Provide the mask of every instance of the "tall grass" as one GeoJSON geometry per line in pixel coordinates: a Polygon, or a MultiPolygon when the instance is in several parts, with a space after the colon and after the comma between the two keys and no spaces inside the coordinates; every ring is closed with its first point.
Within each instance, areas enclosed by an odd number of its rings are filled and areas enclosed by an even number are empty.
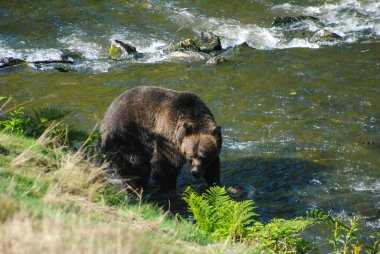
{"type": "Polygon", "coordinates": [[[128,196],[127,192],[111,184],[107,179],[105,164],[97,164],[88,159],[82,150],[73,152],[64,147],[54,144],[55,140],[51,135],[53,128],[50,128],[37,140],[0,132],[0,199],[0,253],[195,253],[221,253],[221,247],[217,245],[203,246],[211,242],[206,235],[193,225],[183,222],[175,222],[169,215],[153,204],[142,202],[128,196]]]}

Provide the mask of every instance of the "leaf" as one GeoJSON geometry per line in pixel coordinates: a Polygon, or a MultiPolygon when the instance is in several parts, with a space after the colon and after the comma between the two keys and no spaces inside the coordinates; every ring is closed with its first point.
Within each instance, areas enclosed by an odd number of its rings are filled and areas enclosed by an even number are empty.
{"type": "Polygon", "coordinates": [[[41,123],[47,122],[49,120],[46,118],[42,117],[39,119],[41,123]]]}

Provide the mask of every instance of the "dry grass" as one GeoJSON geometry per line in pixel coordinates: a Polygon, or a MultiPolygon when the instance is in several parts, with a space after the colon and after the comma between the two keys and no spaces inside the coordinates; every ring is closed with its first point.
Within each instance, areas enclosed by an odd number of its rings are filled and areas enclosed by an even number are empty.
{"type": "Polygon", "coordinates": [[[163,231],[160,226],[166,214],[145,221],[139,213],[140,205],[135,209],[127,209],[124,204],[122,207],[109,206],[102,202],[101,190],[109,186],[105,174],[105,165],[97,165],[86,159],[82,151],[74,152],[67,152],[64,147],[55,146],[55,139],[51,137],[50,129],[36,142],[31,140],[0,133],[0,142],[4,148],[10,151],[8,155],[0,154],[0,174],[13,175],[6,182],[6,188],[0,188],[0,253],[148,253],[218,253],[220,249],[213,246],[202,246],[177,239],[175,229],[163,231]],[[26,178],[31,179],[32,183],[24,182],[26,178]],[[24,184],[21,189],[20,184],[24,184]]]}
{"type": "Polygon", "coordinates": [[[174,246],[168,246],[162,245],[159,239],[150,238],[147,232],[136,230],[125,223],[95,223],[90,219],[86,220],[80,219],[74,219],[67,223],[62,217],[58,216],[52,219],[45,218],[41,220],[37,220],[21,213],[0,226],[0,252],[5,254],[18,253],[181,253],[190,253],[191,249],[179,249],[175,250],[174,246]]]}

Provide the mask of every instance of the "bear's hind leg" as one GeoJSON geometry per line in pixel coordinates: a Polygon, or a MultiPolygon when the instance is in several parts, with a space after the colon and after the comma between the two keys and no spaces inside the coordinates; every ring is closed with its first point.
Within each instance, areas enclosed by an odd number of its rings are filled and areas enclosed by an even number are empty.
{"type": "Polygon", "coordinates": [[[109,142],[105,143],[109,146],[104,146],[104,150],[106,150],[108,154],[108,161],[110,162],[110,166],[115,169],[122,179],[133,188],[145,188],[148,184],[151,172],[150,163],[149,164],[150,159],[149,155],[139,141],[130,135],[126,135],[123,137],[117,136],[113,136],[113,138],[106,140],[109,142]]]}

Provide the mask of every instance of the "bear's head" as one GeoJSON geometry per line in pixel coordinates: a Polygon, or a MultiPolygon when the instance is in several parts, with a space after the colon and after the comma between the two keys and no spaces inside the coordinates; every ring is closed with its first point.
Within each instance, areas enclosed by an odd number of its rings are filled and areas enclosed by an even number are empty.
{"type": "Polygon", "coordinates": [[[182,123],[177,130],[177,138],[180,145],[181,153],[185,157],[191,168],[191,173],[193,177],[198,178],[203,177],[210,166],[217,160],[219,161],[219,153],[221,149],[221,130],[219,126],[210,127],[210,130],[205,133],[198,130],[192,124],[186,123],[182,123]]]}

